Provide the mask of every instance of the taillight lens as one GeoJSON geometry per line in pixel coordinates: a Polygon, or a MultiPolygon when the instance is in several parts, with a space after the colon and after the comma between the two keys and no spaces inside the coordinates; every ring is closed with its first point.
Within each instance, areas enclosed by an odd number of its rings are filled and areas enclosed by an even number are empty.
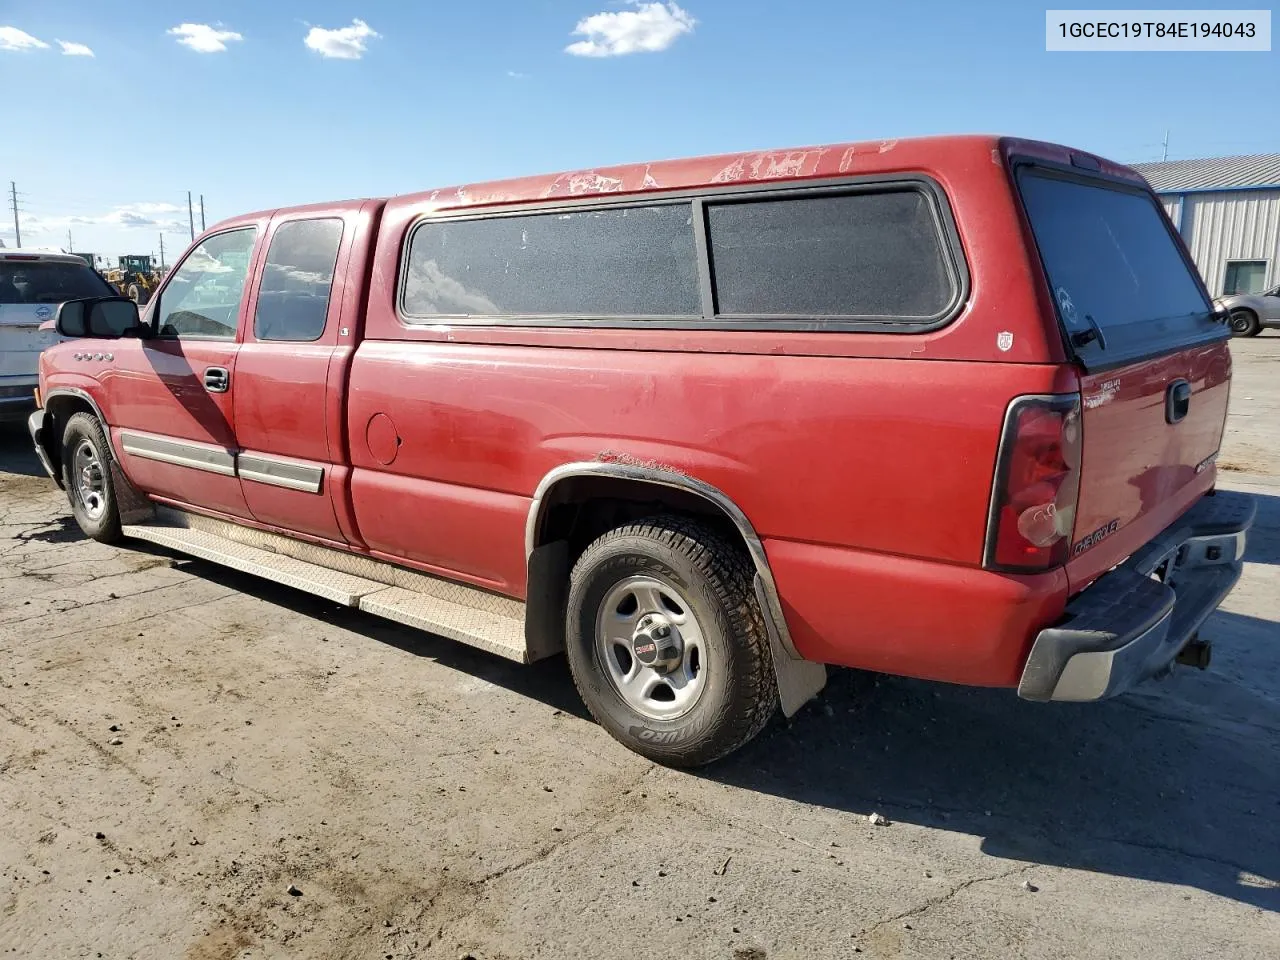
{"type": "Polygon", "coordinates": [[[983,565],[990,568],[1023,571],[1045,570],[1066,563],[1069,554],[1079,489],[1082,439],[1079,395],[1021,397],[1014,400],[1007,411],[997,463],[983,565]]]}

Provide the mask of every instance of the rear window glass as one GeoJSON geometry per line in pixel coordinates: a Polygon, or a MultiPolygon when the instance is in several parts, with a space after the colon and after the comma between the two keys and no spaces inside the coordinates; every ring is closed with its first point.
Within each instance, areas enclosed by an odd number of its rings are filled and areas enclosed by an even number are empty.
{"type": "Polygon", "coordinates": [[[925,323],[941,318],[953,302],[956,290],[930,199],[915,189],[715,203],[707,205],[708,234],[718,315],[736,317],[850,318],[925,323]]]}
{"type": "Polygon", "coordinates": [[[402,310],[410,317],[458,316],[463,317],[685,317],[701,315],[690,205],[667,204],[451,221],[425,221],[414,232],[410,241],[402,310]]]}
{"type": "Polygon", "coordinates": [[[1089,357],[1108,362],[1156,352],[1178,343],[1224,334],[1223,327],[1211,320],[1211,308],[1181,253],[1155,200],[1144,192],[1062,178],[1024,169],[1018,176],[1022,198],[1062,323],[1083,359],[1089,357]]]}
{"type": "Polygon", "coordinates": [[[0,259],[0,304],[16,304],[59,303],[73,299],[116,295],[114,291],[85,264],[54,261],[20,261],[0,259]]]}

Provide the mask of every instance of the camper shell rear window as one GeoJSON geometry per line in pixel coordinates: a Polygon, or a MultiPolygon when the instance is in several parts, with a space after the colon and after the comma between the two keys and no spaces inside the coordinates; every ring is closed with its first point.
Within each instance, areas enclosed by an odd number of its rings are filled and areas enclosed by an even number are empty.
{"type": "Polygon", "coordinates": [[[1177,241],[1165,213],[1153,195],[1140,187],[1027,164],[1017,167],[1016,180],[1064,335],[1078,358],[1089,368],[1105,368],[1194,344],[1224,338],[1229,332],[1217,320],[1197,274],[1177,241]]]}

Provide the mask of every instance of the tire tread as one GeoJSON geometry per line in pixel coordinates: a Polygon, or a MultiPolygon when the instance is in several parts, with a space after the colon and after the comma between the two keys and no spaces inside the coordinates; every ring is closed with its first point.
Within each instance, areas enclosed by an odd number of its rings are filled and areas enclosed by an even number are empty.
{"type": "Polygon", "coordinates": [[[591,543],[576,562],[570,580],[578,581],[597,555],[624,538],[641,538],[655,542],[684,557],[708,586],[728,624],[728,640],[735,645],[735,664],[739,691],[730,707],[727,724],[720,725],[712,742],[672,747],[624,740],[602,721],[576,672],[571,670],[575,687],[595,719],[626,746],[659,762],[679,766],[698,766],[718,760],[751,741],[768,723],[777,709],[778,697],[767,628],[754,593],[754,567],[745,552],[705,523],[679,515],[661,515],[611,529],[591,543]]]}

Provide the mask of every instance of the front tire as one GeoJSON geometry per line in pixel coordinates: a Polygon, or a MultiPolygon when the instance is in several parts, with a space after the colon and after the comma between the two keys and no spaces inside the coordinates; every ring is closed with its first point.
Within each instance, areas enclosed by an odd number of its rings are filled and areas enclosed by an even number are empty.
{"type": "Polygon", "coordinates": [[[767,630],[753,590],[753,569],[745,553],[702,523],[679,517],[661,517],[611,530],[592,543],[579,558],[571,574],[566,627],[566,650],[575,685],[593,717],[622,744],[657,763],[678,767],[696,767],[726,756],[755,737],[776,711],[777,695],[767,630]]]}
{"type": "Polygon", "coordinates": [[[1262,330],[1258,318],[1252,311],[1245,309],[1237,309],[1230,313],[1229,323],[1233,336],[1248,337],[1256,336],[1262,330]]]}
{"type": "Polygon", "coordinates": [[[64,483],[77,524],[87,536],[104,543],[114,543],[122,539],[121,521],[111,469],[110,450],[101,424],[93,415],[77,412],[69,418],[63,435],[62,464],[64,483]]]}

